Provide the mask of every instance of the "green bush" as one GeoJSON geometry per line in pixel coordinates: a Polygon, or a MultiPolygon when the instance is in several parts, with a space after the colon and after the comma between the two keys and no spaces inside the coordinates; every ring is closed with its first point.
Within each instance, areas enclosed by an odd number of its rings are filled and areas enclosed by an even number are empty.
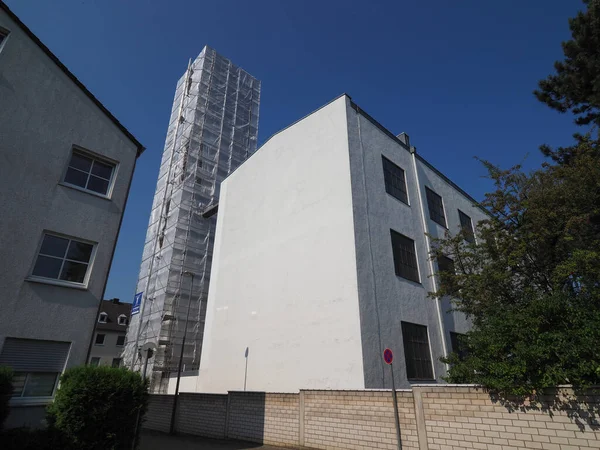
{"type": "Polygon", "coordinates": [[[1,431],[4,422],[9,414],[9,403],[12,393],[13,388],[12,383],[13,371],[8,367],[1,366],[0,369],[0,429],[1,431]]]}
{"type": "Polygon", "coordinates": [[[11,429],[0,432],[0,449],[6,450],[76,450],[60,433],[45,429],[31,429],[23,427],[11,429]]]}
{"type": "Polygon", "coordinates": [[[123,368],[97,367],[86,366],[69,369],[62,375],[60,385],[53,402],[48,408],[48,424],[51,431],[61,434],[65,438],[76,448],[83,450],[112,450],[131,449],[139,410],[140,423],[146,411],[148,399],[147,385],[139,374],[123,368]]]}

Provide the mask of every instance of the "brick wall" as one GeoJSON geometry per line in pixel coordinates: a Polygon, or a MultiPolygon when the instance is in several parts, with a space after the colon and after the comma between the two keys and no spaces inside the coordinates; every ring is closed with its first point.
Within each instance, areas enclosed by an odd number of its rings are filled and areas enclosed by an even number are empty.
{"type": "Polygon", "coordinates": [[[174,395],[150,395],[148,410],[145,415],[142,427],[148,429],[164,432],[169,432],[174,395]]]}
{"type": "MultiPolygon", "coordinates": [[[[281,446],[303,446],[321,449],[397,449],[392,397],[390,391],[326,391],[306,390],[296,394],[287,394],[252,392],[232,392],[222,395],[184,393],[180,395],[176,426],[177,432],[212,437],[224,437],[281,446]]],[[[565,389],[560,392],[566,401],[559,406],[551,403],[553,396],[549,396],[540,404],[512,404],[499,401],[475,386],[431,385],[415,385],[412,390],[397,391],[402,449],[442,450],[480,449],[485,450],[514,450],[518,449],[579,450],[600,449],[600,426],[596,414],[600,405],[600,394],[575,398],[572,391],[565,389]]],[[[144,427],[165,432],[169,430],[173,396],[152,395],[144,427]]]]}
{"type": "MultiPolygon", "coordinates": [[[[393,402],[391,391],[304,391],[304,446],[322,449],[397,449],[393,402]]],[[[418,448],[418,441],[412,394],[410,391],[398,391],[398,404],[403,448],[418,448]]]]}
{"type": "MultiPolygon", "coordinates": [[[[421,392],[425,424],[427,448],[431,450],[447,450],[470,449],[495,450],[521,449],[568,450],[600,449],[600,424],[596,425],[594,419],[589,416],[590,408],[597,411],[600,400],[600,396],[588,396],[583,399],[586,403],[554,405],[550,402],[552,397],[548,396],[545,403],[510,405],[491,398],[489,394],[475,387],[462,386],[458,387],[440,385],[436,386],[418,388],[421,392]]],[[[560,393],[567,400],[572,397],[572,391],[565,390],[560,393]]]]}
{"type": "Polygon", "coordinates": [[[227,404],[228,398],[227,394],[182,393],[179,398],[177,410],[176,431],[180,433],[197,435],[216,438],[224,438],[227,412],[227,404]]]}
{"type": "Polygon", "coordinates": [[[262,443],[284,446],[288,445],[298,445],[299,413],[299,394],[294,394],[251,392],[230,392],[228,434],[230,438],[262,443]]]}

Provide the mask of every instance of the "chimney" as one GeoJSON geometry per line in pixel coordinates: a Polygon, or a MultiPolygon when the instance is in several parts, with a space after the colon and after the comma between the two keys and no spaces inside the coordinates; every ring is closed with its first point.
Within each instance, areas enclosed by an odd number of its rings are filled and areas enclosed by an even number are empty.
{"type": "Polygon", "coordinates": [[[396,136],[406,147],[410,148],[410,139],[408,135],[404,132],[403,132],[396,136]]]}
{"type": "Polygon", "coordinates": [[[112,301],[112,303],[116,304],[120,304],[120,299],[118,298],[114,298],[110,300],[112,301]]]}

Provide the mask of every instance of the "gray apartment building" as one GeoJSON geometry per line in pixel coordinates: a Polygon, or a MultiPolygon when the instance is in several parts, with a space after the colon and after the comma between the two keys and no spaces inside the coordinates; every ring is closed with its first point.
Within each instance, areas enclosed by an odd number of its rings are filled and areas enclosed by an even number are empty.
{"type": "Polygon", "coordinates": [[[122,359],[121,355],[125,344],[126,337],[126,333],[130,319],[132,304],[120,302],[117,298],[109,300],[103,300],[100,307],[89,357],[88,364],[95,366],[102,366],[121,367],[122,359]]]}
{"type": "Polygon", "coordinates": [[[146,236],[136,293],[142,298],[139,313],[132,316],[123,356],[125,366],[140,371],[144,360],[139,357],[139,348],[146,343],[155,343],[156,351],[148,366],[152,392],[167,392],[170,382],[177,374],[184,334],[186,339],[183,354],[182,369],[185,374],[197,374],[201,354],[216,221],[211,206],[217,203],[221,181],[241,164],[256,150],[261,82],[210,47],[205,47],[178,81],[146,236]]]}
{"type": "Polygon", "coordinates": [[[100,302],[102,298],[137,158],[145,149],[94,96],[16,16],[4,3],[0,2],[0,200],[2,211],[0,215],[0,364],[12,367],[15,373],[11,413],[7,425],[39,425],[46,404],[52,400],[60,374],[65,368],[85,364],[100,302]]]}
{"type": "Polygon", "coordinates": [[[221,184],[203,353],[198,379],[184,380],[184,391],[217,392],[245,389],[272,392],[296,392],[300,389],[340,389],[391,388],[391,373],[382,356],[385,348],[393,350],[395,386],[406,389],[413,383],[440,383],[447,369],[439,358],[451,352],[456,336],[469,330],[470,324],[462,313],[449,313],[450,299],[434,300],[427,295],[437,289],[440,264],[451,271],[452,260],[436,261],[430,260],[431,238],[464,230],[467,240],[476,241],[475,224],[487,216],[474,200],[421,156],[404,133],[396,136],[371,117],[347,96],[343,95],[271,137],[258,151],[221,184]]]}

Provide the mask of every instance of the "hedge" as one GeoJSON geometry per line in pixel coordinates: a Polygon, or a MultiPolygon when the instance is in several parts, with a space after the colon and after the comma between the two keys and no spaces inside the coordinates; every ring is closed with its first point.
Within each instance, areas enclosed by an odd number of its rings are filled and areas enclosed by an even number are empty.
{"type": "Polygon", "coordinates": [[[9,404],[11,397],[13,389],[12,382],[13,373],[12,369],[8,367],[0,366],[0,430],[2,429],[4,421],[5,421],[9,414],[9,404]]]}
{"type": "Polygon", "coordinates": [[[76,448],[84,450],[112,450],[131,449],[139,411],[140,423],[147,408],[148,399],[147,384],[139,374],[123,368],[99,367],[84,366],[69,369],[61,376],[60,385],[53,402],[48,408],[48,424],[51,431],[59,434],[76,448]]]}

